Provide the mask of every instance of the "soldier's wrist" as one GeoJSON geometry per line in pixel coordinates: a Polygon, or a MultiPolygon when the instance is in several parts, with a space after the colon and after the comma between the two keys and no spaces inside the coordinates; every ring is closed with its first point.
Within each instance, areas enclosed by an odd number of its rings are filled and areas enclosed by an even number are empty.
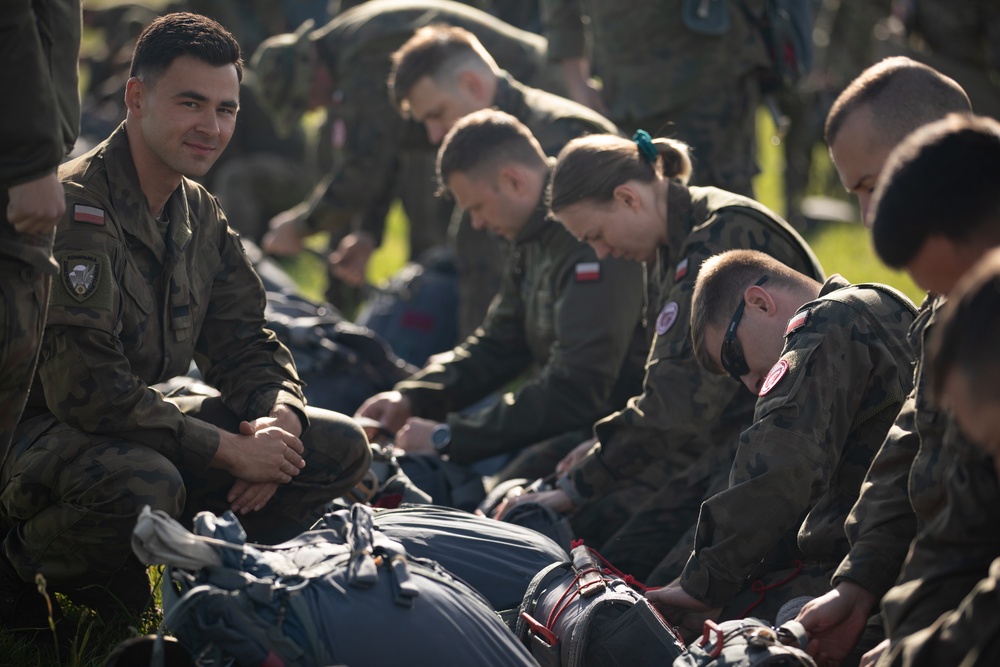
{"type": "Polygon", "coordinates": [[[575,484],[568,473],[564,473],[556,479],[556,487],[565,493],[570,502],[575,508],[579,508],[587,502],[586,498],[580,494],[575,484]]]}

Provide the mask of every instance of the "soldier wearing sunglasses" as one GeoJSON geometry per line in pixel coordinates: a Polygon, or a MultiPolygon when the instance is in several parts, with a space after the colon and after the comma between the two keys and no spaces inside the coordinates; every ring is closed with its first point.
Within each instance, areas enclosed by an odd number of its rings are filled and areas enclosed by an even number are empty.
{"type": "Polygon", "coordinates": [[[733,376],[757,396],[753,425],[741,434],[727,488],[703,503],[690,556],[677,582],[648,595],[671,620],[695,629],[705,617],[728,619],[745,615],[773,619],[780,606],[795,597],[826,592],[831,574],[849,548],[842,526],[871,462],[912,386],[912,352],[905,335],[917,312],[911,301],[891,288],[875,284],[852,285],[837,274],[820,283],[757,251],[735,250],[708,259],[701,267],[692,298],[691,334],[696,358],[708,371],[733,376]]]}

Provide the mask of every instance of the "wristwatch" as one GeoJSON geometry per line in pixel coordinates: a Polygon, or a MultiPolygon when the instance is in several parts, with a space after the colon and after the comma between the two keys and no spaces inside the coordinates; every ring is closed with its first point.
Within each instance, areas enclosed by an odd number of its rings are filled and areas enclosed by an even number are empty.
{"type": "Polygon", "coordinates": [[[431,431],[430,438],[432,444],[438,454],[443,455],[448,454],[451,441],[451,428],[446,424],[439,424],[431,431]]]}

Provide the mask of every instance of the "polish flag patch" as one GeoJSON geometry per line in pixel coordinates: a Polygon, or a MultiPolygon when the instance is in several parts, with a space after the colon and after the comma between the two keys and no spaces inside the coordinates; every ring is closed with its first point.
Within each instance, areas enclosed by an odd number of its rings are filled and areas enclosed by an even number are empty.
{"type": "Polygon", "coordinates": [[[789,369],[789,364],[785,359],[781,359],[774,365],[765,378],[760,390],[758,396],[762,397],[769,393],[787,373],[789,369]]]}
{"type": "Polygon", "coordinates": [[[807,322],[809,314],[808,310],[799,313],[792,317],[788,322],[784,335],[786,337],[797,330],[803,327],[807,322]]]}
{"type": "Polygon", "coordinates": [[[675,268],[675,272],[674,281],[676,282],[680,280],[685,277],[688,271],[688,258],[684,258],[682,261],[677,264],[675,268]]]}
{"type": "Polygon", "coordinates": [[[601,276],[601,266],[600,262],[583,262],[575,264],[575,278],[576,282],[589,282],[599,280],[601,276]]]}
{"type": "Polygon", "coordinates": [[[74,205],[73,220],[77,222],[81,222],[101,226],[105,225],[105,213],[103,209],[80,204],[74,205]]]}

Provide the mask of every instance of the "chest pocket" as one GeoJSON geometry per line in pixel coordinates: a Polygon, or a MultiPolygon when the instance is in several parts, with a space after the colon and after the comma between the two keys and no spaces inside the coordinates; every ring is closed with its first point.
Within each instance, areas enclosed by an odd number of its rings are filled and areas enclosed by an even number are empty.
{"type": "Polygon", "coordinates": [[[119,321],[120,329],[117,333],[119,338],[126,348],[135,352],[141,351],[142,347],[150,343],[159,346],[159,335],[151,332],[160,330],[158,325],[160,314],[154,312],[156,302],[154,296],[153,287],[131,259],[126,259],[123,274],[121,314],[119,321]],[[156,341],[151,341],[150,336],[154,336],[156,341]]]}

